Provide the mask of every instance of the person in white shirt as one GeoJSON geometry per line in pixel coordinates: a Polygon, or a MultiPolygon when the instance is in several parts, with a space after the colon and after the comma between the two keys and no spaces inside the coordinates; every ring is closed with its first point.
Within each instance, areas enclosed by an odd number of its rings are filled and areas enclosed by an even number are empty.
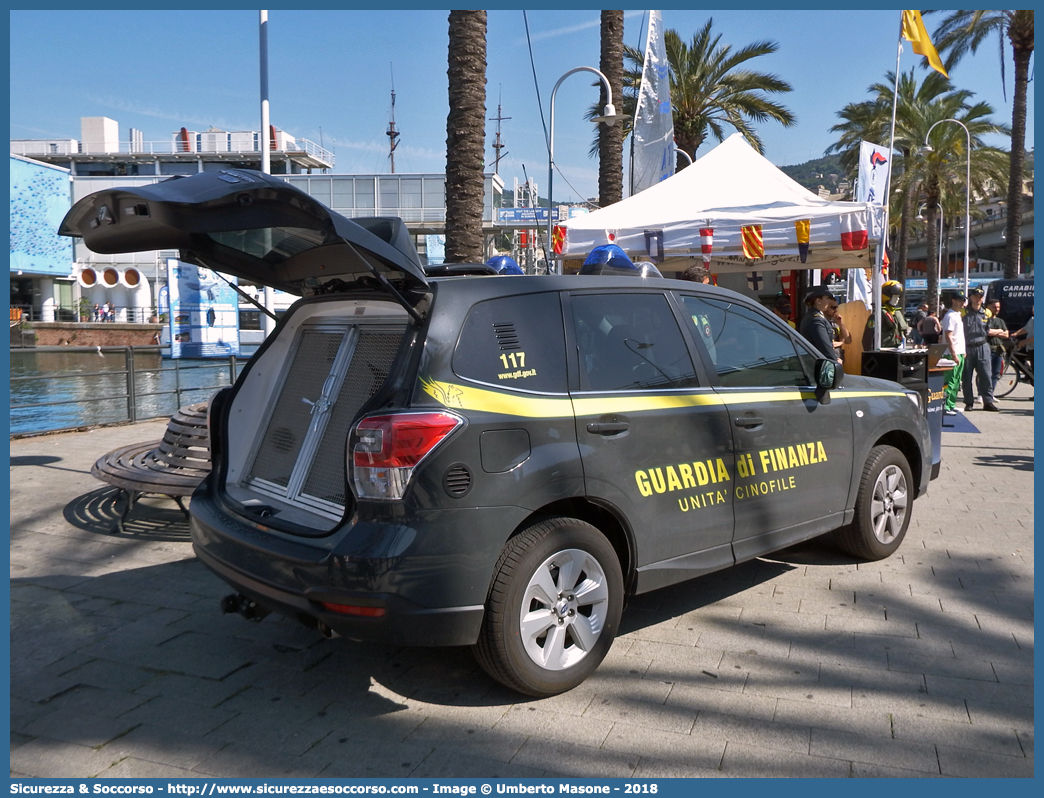
{"type": "Polygon", "coordinates": [[[959,291],[950,294],[950,308],[942,318],[943,340],[949,347],[949,356],[956,364],[948,376],[944,388],[944,411],[946,415],[955,415],[958,390],[961,385],[966,351],[963,321],[961,315],[961,311],[967,302],[967,297],[963,292],[959,291]]]}

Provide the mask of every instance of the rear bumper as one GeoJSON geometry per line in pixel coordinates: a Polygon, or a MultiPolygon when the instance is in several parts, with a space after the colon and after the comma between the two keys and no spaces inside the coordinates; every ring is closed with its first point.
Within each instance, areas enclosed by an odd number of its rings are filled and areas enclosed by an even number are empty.
{"type": "Polygon", "coordinates": [[[483,606],[460,607],[432,609],[420,607],[393,594],[341,592],[329,589],[309,590],[304,593],[297,593],[259,581],[210,556],[205,549],[194,543],[197,556],[205,565],[239,593],[251,599],[266,610],[297,619],[308,625],[324,624],[340,635],[352,640],[414,646],[448,646],[471,645],[477,640],[484,610],[483,606]],[[326,610],[319,601],[335,604],[381,607],[385,613],[380,617],[356,617],[326,610]]]}
{"type": "Polygon", "coordinates": [[[524,517],[518,508],[475,508],[466,510],[417,512],[409,516],[362,521],[322,538],[299,539],[274,532],[234,513],[218,501],[205,483],[194,495],[191,506],[192,543],[198,559],[237,591],[268,611],[298,619],[308,625],[323,624],[348,639],[414,646],[472,645],[478,638],[489,584],[498,556],[512,527],[524,517]],[[382,609],[378,618],[334,611],[323,604],[382,609]]]}

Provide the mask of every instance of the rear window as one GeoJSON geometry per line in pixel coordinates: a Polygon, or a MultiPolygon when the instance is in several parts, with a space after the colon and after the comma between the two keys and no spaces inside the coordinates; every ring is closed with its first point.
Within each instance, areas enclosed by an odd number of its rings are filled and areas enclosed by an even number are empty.
{"type": "Polygon", "coordinates": [[[325,240],[324,234],[318,231],[304,228],[277,227],[238,231],[216,232],[207,234],[215,242],[272,264],[280,263],[304,251],[322,246],[325,240]]]}
{"type": "Polygon", "coordinates": [[[561,317],[560,300],[557,292],[499,298],[479,303],[473,307],[464,323],[453,358],[453,372],[462,378],[510,389],[555,393],[566,393],[565,348],[561,317]]]}

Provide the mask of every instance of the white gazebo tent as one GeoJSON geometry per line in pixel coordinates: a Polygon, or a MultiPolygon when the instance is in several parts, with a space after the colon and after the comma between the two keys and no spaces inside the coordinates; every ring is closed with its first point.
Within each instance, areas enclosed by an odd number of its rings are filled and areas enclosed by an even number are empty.
{"type": "Polygon", "coordinates": [[[618,203],[564,223],[563,258],[581,257],[598,245],[616,243],[633,258],[639,256],[659,260],[662,251],[661,269],[682,270],[701,257],[701,245],[707,243],[706,230],[711,230],[711,273],[804,269],[839,269],[870,266],[867,232],[871,214],[880,214],[880,208],[868,204],[826,200],[807,190],[750,147],[740,134],[735,134],[687,168],[668,179],[618,203]],[[765,256],[754,259],[743,256],[742,227],[760,226],[765,256]],[[808,249],[805,261],[801,259],[797,223],[808,221],[808,249]]]}

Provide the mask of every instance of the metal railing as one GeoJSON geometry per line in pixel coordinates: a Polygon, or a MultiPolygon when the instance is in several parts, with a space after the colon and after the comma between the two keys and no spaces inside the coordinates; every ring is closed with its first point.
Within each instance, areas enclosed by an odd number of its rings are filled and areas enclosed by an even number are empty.
{"type": "MultiPolygon", "coordinates": [[[[1006,222],[1008,215],[1007,208],[1001,205],[993,214],[971,219],[971,229],[973,236],[976,230],[980,231],[987,227],[997,226],[1001,222],[1006,222]]],[[[1027,219],[1033,215],[1033,195],[1024,196],[1024,206],[1022,210],[1022,223],[1026,225],[1027,219]]],[[[951,216],[947,218],[954,219],[954,224],[946,226],[947,234],[951,236],[958,231],[963,231],[964,225],[964,216],[951,216]]],[[[918,228],[915,232],[917,237],[910,240],[910,244],[919,244],[926,240],[926,233],[918,228]]],[[[1032,222],[1031,217],[1028,222],[1032,222]]]]}
{"type": "MultiPolygon", "coordinates": [[[[96,311],[93,305],[83,310],[77,305],[57,304],[48,308],[35,307],[27,304],[13,304],[10,309],[21,312],[19,322],[72,322],[95,323],[109,322],[114,323],[148,323],[151,318],[158,317],[153,309],[146,307],[112,306],[108,312],[100,305],[96,311]]],[[[17,320],[12,316],[12,322],[17,320]]]]}
{"type": "MultiPolygon", "coordinates": [[[[11,153],[24,156],[42,155],[95,154],[122,154],[163,155],[219,153],[233,155],[260,154],[260,144],[253,142],[239,143],[234,136],[230,140],[192,139],[187,142],[176,139],[168,141],[153,141],[137,143],[120,142],[108,147],[93,146],[89,143],[75,143],[71,140],[54,141],[40,140],[11,140],[11,153]]],[[[307,139],[298,139],[293,142],[277,139],[272,153],[289,153],[302,152],[332,164],[336,161],[333,153],[307,139]]]]}
{"type": "MultiPolygon", "coordinates": [[[[179,359],[161,360],[158,368],[138,368],[135,355],[158,355],[168,349],[157,346],[84,348],[85,357],[96,354],[123,354],[123,367],[118,369],[58,373],[52,372],[10,377],[13,399],[18,387],[43,382],[49,390],[67,383],[76,397],[54,401],[11,402],[12,434],[27,434],[68,430],[101,424],[122,423],[169,416],[184,404],[185,394],[204,392],[208,395],[235,382],[239,369],[247,360],[231,355],[202,362],[195,360],[186,363],[179,359]],[[79,423],[50,425],[46,422],[34,421],[32,429],[18,429],[17,411],[27,411],[74,406],[85,409],[102,402],[121,401],[125,411],[114,416],[111,412],[99,418],[85,412],[78,413],[79,423]],[[100,397],[86,385],[90,382],[102,382],[107,377],[111,385],[121,384],[122,392],[107,391],[100,397]],[[213,385],[196,372],[219,370],[220,379],[213,385]],[[174,382],[170,388],[150,391],[144,383],[174,382]],[[161,407],[161,403],[149,400],[162,397],[172,397],[173,407],[161,407]],[[145,375],[154,375],[150,380],[145,375]]],[[[46,413],[48,420],[55,416],[51,413],[46,413]]]]}

